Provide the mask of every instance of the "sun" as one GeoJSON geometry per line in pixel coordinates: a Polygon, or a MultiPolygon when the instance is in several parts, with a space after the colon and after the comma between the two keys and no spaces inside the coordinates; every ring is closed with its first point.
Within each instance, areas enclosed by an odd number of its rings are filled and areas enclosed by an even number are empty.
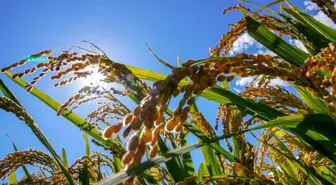
{"type": "Polygon", "coordinates": [[[101,83],[102,80],[106,78],[102,73],[98,72],[98,68],[94,67],[96,68],[92,68],[88,71],[90,71],[90,75],[89,75],[85,78],[83,80],[85,85],[97,84],[101,83]]]}

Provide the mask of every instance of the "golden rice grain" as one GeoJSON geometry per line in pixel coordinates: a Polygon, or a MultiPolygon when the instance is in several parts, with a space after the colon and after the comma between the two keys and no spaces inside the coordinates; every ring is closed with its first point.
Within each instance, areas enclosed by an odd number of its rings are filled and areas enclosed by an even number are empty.
{"type": "Polygon", "coordinates": [[[151,150],[150,153],[150,158],[153,158],[157,155],[158,147],[157,145],[154,145],[151,150]]]}
{"type": "Polygon", "coordinates": [[[128,114],[123,120],[123,125],[125,126],[129,124],[129,122],[130,124],[133,118],[133,114],[128,114]]]}
{"type": "Polygon", "coordinates": [[[133,127],[129,126],[124,130],[123,137],[125,138],[129,135],[132,129],[132,128],[133,127]]]}
{"type": "Polygon", "coordinates": [[[170,119],[165,126],[165,130],[170,131],[172,131],[177,123],[176,122],[176,118],[174,117],[170,119]]]}
{"type": "Polygon", "coordinates": [[[134,109],[133,113],[135,116],[139,116],[141,109],[141,105],[139,105],[134,109]]]}
{"type": "Polygon", "coordinates": [[[134,157],[134,153],[132,151],[129,151],[123,156],[122,160],[123,164],[128,164],[132,161],[134,157]]]}
{"type": "Polygon", "coordinates": [[[114,125],[110,125],[112,126],[106,128],[103,133],[103,134],[105,138],[109,138],[113,135],[112,134],[118,133],[121,129],[122,127],[122,123],[118,123],[114,125]]]}
{"type": "Polygon", "coordinates": [[[132,122],[131,120],[130,126],[133,130],[137,130],[140,129],[141,125],[142,127],[142,123],[139,117],[138,116],[134,116],[136,117],[133,117],[132,122]]]}
{"type": "Polygon", "coordinates": [[[145,143],[147,143],[151,142],[153,137],[152,138],[152,133],[151,129],[146,128],[144,132],[143,139],[145,143]]]}
{"type": "Polygon", "coordinates": [[[137,135],[134,135],[128,140],[127,145],[128,151],[133,151],[134,153],[139,145],[139,141],[140,141],[137,135]]]}

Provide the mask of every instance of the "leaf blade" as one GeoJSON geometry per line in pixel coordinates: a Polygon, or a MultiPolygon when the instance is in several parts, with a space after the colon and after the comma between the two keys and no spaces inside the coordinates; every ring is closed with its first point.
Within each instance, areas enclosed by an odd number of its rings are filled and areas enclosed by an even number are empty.
{"type": "Polygon", "coordinates": [[[246,17],[248,34],[257,41],[259,42],[267,48],[277,54],[277,55],[293,65],[297,66],[298,67],[305,63],[304,62],[309,56],[308,54],[300,50],[299,50],[286,42],[278,36],[270,31],[252,18],[250,17],[246,17]]]}

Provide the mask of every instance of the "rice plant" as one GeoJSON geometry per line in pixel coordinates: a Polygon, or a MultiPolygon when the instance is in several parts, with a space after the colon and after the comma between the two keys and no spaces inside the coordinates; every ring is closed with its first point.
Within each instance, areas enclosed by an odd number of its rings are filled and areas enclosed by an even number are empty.
{"type": "MultiPolygon", "coordinates": [[[[287,1],[275,1],[265,6],[243,0],[243,4],[226,8],[223,13],[238,10],[244,15],[239,22],[231,25],[231,30],[220,38],[218,44],[211,49],[207,59],[189,59],[177,66],[169,64],[161,59],[148,47],[154,57],[172,71],[168,75],[119,63],[110,59],[102,49],[92,43],[84,41],[96,50],[76,46],[58,54],[52,50],[44,50],[9,66],[5,66],[1,70],[6,76],[50,107],[56,111],[55,116],[63,116],[85,133],[86,147],[86,154],[69,165],[65,150],[62,151],[62,158],[58,155],[33,119],[5,84],[0,81],[0,88],[4,96],[0,98],[0,108],[14,114],[28,126],[49,151],[51,155],[36,149],[17,151],[14,143],[15,150],[0,161],[0,179],[8,178],[8,184],[97,184],[101,185],[116,184],[176,184],[180,185],[193,184],[336,184],[336,121],[336,31],[313,18],[287,1]],[[78,80],[99,74],[99,82],[84,86],[61,105],[36,87],[39,80],[50,74],[50,82],[55,88],[71,84],[78,80]],[[228,55],[233,45],[244,32],[275,54],[249,54],[243,53],[228,55]],[[217,104],[216,123],[210,123],[198,108],[197,98],[209,99],[209,104],[217,104]],[[236,78],[251,76],[255,79],[238,95],[230,90],[230,82],[236,78]],[[76,109],[89,102],[96,102],[97,106],[86,118],[82,118],[74,113],[76,109]],[[277,78],[285,81],[295,88],[296,94],[283,87],[270,85],[271,80],[277,78]],[[90,151],[88,135],[92,138],[93,143],[107,150],[109,154],[104,154],[90,151]],[[15,68],[24,68],[24,65],[33,60],[40,61],[37,65],[14,74],[9,71],[15,68]],[[120,97],[129,98],[138,105],[132,110],[121,101],[120,97]],[[301,41],[306,50],[302,50],[288,43],[288,38],[301,41]],[[14,173],[19,167],[24,167],[26,175],[21,180],[17,180],[14,173]],[[200,148],[204,159],[192,159],[190,151],[200,148]],[[198,144],[187,144],[188,134],[198,137],[198,144]],[[40,169],[40,173],[30,173],[24,165],[33,165],[40,169]],[[31,82],[25,82],[22,77],[37,74],[31,82]],[[107,166],[113,175],[108,175],[100,170],[102,166],[107,166]],[[281,12],[273,11],[270,6],[281,6],[281,12]],[[194,166],[194,160],[204,161],[198,166],[194,166]],[[171,101],[178,101],[177,106],[172,108],[171,101]],[[247,135],[254,138],[253,142],[247,139],[247,135]]],[[[330,0],[313,0],[332,21],[336,21],[334,3],[330,0]]]]}

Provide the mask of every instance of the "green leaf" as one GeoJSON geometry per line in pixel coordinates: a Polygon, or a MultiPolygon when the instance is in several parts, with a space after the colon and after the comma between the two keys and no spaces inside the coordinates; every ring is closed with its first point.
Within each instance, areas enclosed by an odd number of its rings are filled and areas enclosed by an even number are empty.
{"type": "Polygon", "coordinates": [[[281,142],[279,143],[279,139],[278,141],[276,137],[277,144],[280,144],[280,150],[271,145],[267,143],[263,142],[259,139],[258,140],[269,147],[270,147],[272,152],[274,152],[279,155],[279,154],[285,157],[289,166],[287,166],[287,169],[290,169],[292,173],[292,177],[294,175],[295,178],[296,174],[297,169],[298,169],[312,180],[312,184],[334,184],[330,182],[329,182],[325,179],[317,174],[314,170],[305,164],[304,165],[301,161],[297,160],[287,147],[281,142]]]}
{"type": "MultiPolygon", "coordinates": [[[[75,184],[69,172],[63,165],[58,155],[48,140],[35,122],[34,122],[32,118],[30,122],[26,122],[25,120],[26,125],[30,128],[35,135],[40,141],[48,150],[51,153],[55,160],[58,166],[61,170],[65,176],[67,180],[70,185],[74,185],[75,184]]],[[[14,96],[10,96],[10,99],[15,102],[19,102],[15,97],[13,93],[7,88],[6,91],[8,91],[8,94],[12,94],[14,96]]],[[[24,109],[21,105],[22,104],[17,104],[23,108],[24,109]]]]}
{"type": "MultiPolygon", "coordinates": [[[[103,138],[96,128],[90,129],[84,129],[90,127],[90,123],[89,123],[82,118],[76,114],[68,110],[65,110],[62,114],[63,118],[64,117],[74,124],[78,127],[82,129],[89,135],[105,147],[114,149],[116,144],[115,145],[116,142],[111,140],[107,140],[103,138]]],[[[40,89],[34,87],[30,93],[46,104],[54,110],[57,111],[61,105],[56,101],[43,92],[39,90],[40,89]]],[[[24,88],[24,87],[29,84],[27,83],[23,80],[19,78],[14,79],[12,78],[12,74],[8,72],[4,73],[12,80],[19,85],[24,88]]]]}
{"type": "MultiPolygon", "coordinates": [[[[189,177],[189,174],[182,168],[184,168],[183,166],[178,159],[178,157],[177,157],[172,160],[170,160],[165,162],[166,166],[174,181],[175,182],[183,181],[186,177],[189,177]]],[[[158,145],[160,150],[160,154],[163,155],[167,153],[169,153],[170,150],[169,149],[164,142],[160,136],[159,138],[158,145]]]]}
{"type": "Polygon", "coordinates": [[[98,181],[102,180],[101,164],[101,159],[99,155],[98,157],[97,162],[97,169],[98,167],[97,175],[98,181]]]}
{"type": "Polygon", "coordinates": [[[90,185],[90,181],[89,176],[88,166],[86,164],[83,166],[84,167],[80,169],[79,174],[79,184],[82,185],[90,185]]]}
{"type": "Polygon", "coordinates": [[[226,90],[223,88],[216,86],[213,87],[209,89],[211,90],[219,95],[228,99],[232,102],[233,105],[236,105],[243,110],[252,115],[267,121],[267,120],[271,120],[275,119],[280,116],[281,116],[285,115],[281,112],[266,105],[252,101],[243,98],[235,94],[230,91],[226,90]]]}
{"type": "MultiPolygon", "coordinates": [[[[296,185],[298,183],[299,183],[297,178],[293,178],[296,177],[296,169],[297,167],[291,160],[287,159],[280,165],[281,168],[285,173],[286,174],[289,181],[294,181],[296,185]]],[[[286,155],[286,156],[290,156],[291,158],[295,158],[295,157],[287,147],[274,135],[273,137],[275,141],[279,147],[280,151],[286,155]]],[[[275,154],[278,155],[278,154],[279,153],[275,154]]]]}
{"type": "Polygon", "coordinates": [[[299,9],[294,6],[290,4],[290,8],[282,6],[281,8],[287,13],[291,15],[295,18],[301,22],[305,25],[309,25],[312,27],[328,39],[333,42],[336,42],[336,31],[333,29],[318,21],[309,15],[305,13],[299,9]],[[293,12],[292,13],[289,9],[293,10],[293,12]]]}
{"type": "Polygon", "coordinates": [[[18,184],[17,183],[17,181],[16,176],[14,172],[12,172],[9,176],[9,183],[12,185],[18,184]]]}
{"type": "Polygon", "coordinates": [[[333,184],[336,184],[336,181],[335,172],[331,170],[326,166],[321,166],[317,167],[313,167],[313,171],[314,169],[315,171],[318,175],[322,177],[328,181],[333,184]]]}
{"type": "Polygon", "coordinates": [[[246,17],[248,34],[257,41],[259,42],[267,48],[277,54],[277,55],[285,60],[290,63],[298,67],[305,63],[304,62],[309,56],[309,55],[298,49],[289,44],[278,36],[270,31],[259,23],[250,17],[246,17]]]}
{"type": "Polygon", "coordinates": [[[47,176],[44,171],[40,166],[39,168],[40,172],[43,177],[46,178],[47,178],[47,176]]]}
{"type": "Polygon", "coordinates": [[[153,56],[161,63],[171,69],[174,69],[175,67],[169,64],[158,57],[146,43],[146,45],[147,47],[153,56]]]}
{"type": "Polygon", "coordinates": [[[211,147],[207,145],[201,147],[201,150],[205,160],[205,164],[208,169],[210,176],[215,176],[223,174],[221,172],[221,170],[218,161],[217,157],[216,157],[215,153],[211,147]]]}
{"type": "MultiPolygon", "coordinates": [[[[193,176],[196,175],[196,174],[193,161],[190,153],[187,153],[182,155],[182,160],[184,168],[187,172],[189,176],[193,176]]],[[[187,140],[187,138],[183,130],[182,130],[180,134],[181,144],[181,146],[186,146],[188,145],[187,140]]]]}
{"type": "Polygon", "coordinates": [[[149,185],[159,185],[158,181],[155,179],[154,178],[150,173],[146,171],[143,175],[145,180],[146,180],[149,185]]]}
{"type": "Polygon", "coordinates": [[[241,151],[242,149],[241,145],[237,137],[235,136],[234,136],[230,139],[232,139],[233,147],[233,152],[234,156],[238,159],[240,159],[240,153],[242,152],[246,153],[243,151],[241,151]]]}
{"type": "Polygon", "coordinates": [[[277,119],[271,121],[266,124],[260,125],[245,131],[251,131],[255,129],[265,128],[277,126],[284,128],[292,133],[298,137],[302,141],[303,141],[323,155],[325,156],[335,163],[336,163],[336,134],[335,136],[336,130],[336,124],[334,120],[330,116],[322,114],[310,114],[312,115],[300,116],[284,116],[277,119]]]}
{"type": "Polygon", "coordinates": [[[0,90],[4,95],[6,97],[12,100],[17,103],[17,104],[21,106],[20,102],[19,102],[15,96],[10,90],[4,83],[0,78],[0,90]]]}
{"type": "Polygon", "coordinates": [[[116,173],[122,170],[123,168],[122,162],[121,159],[115,156],[113,156],[113,172],[116,173]]]}
{"type": "Polygon", "coordinates": [[[66,151],[63,147],[62,149],[62,160],[63,164],[67,169],[68,165],[67,156],[66,151]]]}
{"type": "Polygon", "coordinates": [[[210,175],[206,164],[205,163],[201,163],[198,170],[198,178],[201,179],[203,178],[201,177],[209,176],[210,175]]]}
{"type": "MultiPolygon", "coordinates": [[[[219,163],[216,155],[212,147],[205,145],[206,146],[202,146],[201,149],[205,161],[205,165],[207,166],[210,176],[216,176],[222,174],[221,171],[219,163]]],[[[194,103],[193,106],[194,110],[197,112],[199,112],[196,103],[194,103]]],[[[200,138],[199,141],[202,141],[200,138]]],[[[194,119],[194,115],[192,115],[193,117],[194,119]]]]}
{"type": "MultiPolygon", "coordinates": [[[[271,121],[265,124],[261,125],[233,134],[220,136],[220,137],[203,142],[184,147],[169,151],[161,156],[151,159],[125,171],[119,173],[112,177],[109,177],[97,185],[118,184],[136,175],[141,173],[150,168],[163,162],[167,162],[173,158],[191,151],[202,146],[206,144],[208,145],[222,139],[227,138],[244,133],[266,128],[273,127],[282,127],[288,129],[293,133],[297,134],[304,138],[303,141],[307,141],[307,143],[315,144],[312,146],[318,146],[317,150],[322,153],[326,153],[320,149],[319,145],[325,145],[326,139],[322,142],[319,140],[312,141],[306,138],[313,135],[311,133],[307,133],[307,137],[303,137],[307,130],[308,127],[308,132],[312,132],[318,135],[327,133],[326,137],[331,138],[330,133],[335,133],[335,127],[334,122],[329,116],[320,114],[312,114],[314,115],[300,116],[284,116],[277,119],[271,121]],[[317,124],[320,129],[316,129],[320,132],[315,132],[317,124]],[[330,126],[333,126],[332,130],[330,126]],[[323,124],[323,126],[319,125],[323,124]],[[322,132],[320,131],[325,130],[322,132]]],[[[331,143],[328,140],[327,143],[331,143]]],[[[292,160],[296,160],[295,158],[292,160]]]]}
{"type": "MultiPolygon", "coordinates": [[[[312,42],[317,48],[321,49],[327,47],[328,45],[331,41],[327,39],[320,33],[315,29],[309,25],[307,24],[303,24],[305,21],[297,14],[291,9],[287,8],[286,13],[290,15],[295,18],[295,20],[281,13],[276,12],[270,9],[262,7],[254,3],[244,0],[240,0],[242,1],[257,7],[263,10],[265,10],[276,16],[280,17],[281,18],[286,22],[290,24],[297,29],[300,33],[304,35],[308,41],[312,42]]],[[[315,55],[319,50],[316,51],[307,46],[304,47],[310,52],[308,53],[315,55]]]]}
{"type": "Polygon", "coordinates": [[[142,173],[146,170],[155,166],[161,163],[169,161],[175,157],[182,155],[202,146],[205,143],[198,143],[196,144],[180,148],[173,150],[169,151],[166,153],[162,154],[162,156],[158,156],[153,159],[151,159],[136,166],[132,168],[127,169],[126,171],[120,172],[117,174],[111,177],[109,177],[102,181],[96,184],[101,185],[119,184],[133,177],[137,174],[141,174],[142,173]]]}
{"type": "MultiPolygon", "coordinates": [[[[28,170],[24,164],[22,167],[26,177],[26,179],[28,182],[31,181],[31,177],[28,170]]],[[[14,151],[18,151],[18,149],[16,145],[9,135],[7,134],[6,133],[7,136],[10,140],[13,146],[14,150],[14,151]]],[[[11,94],[11,91],[7,91],[10,92],[11,94]]],[[[13,96],[14,98],[14,95],[13,96]]]]}
{"type": "MultiPolygon", "coordinates": [[[[313,43],[314,45],[315,46],[320,49],[327,47],[329,42],[331,41],[327,39],[320,33],[313,28],[304,24],[303,24],[300,22],[295,21],[291,20],[290,22],[299,32],[305,36],[307,40],[313,43]]],[[[307,46],[306,48],[308,48],[307,46]]]]}
{"type": "Polygon", "coordinates": [[[306,103],[308,107],[314,111],[316,113],[318,113],[332,115],[332,114],[327,106],[322,100],[315,96],[306,89],[306,88],[299,86],[293,84],[293,86],[297,91],[297,92],[305,103],[306,103]]]}
{"type": "Polygon", "coordinates": [[[85,133],[83,133],[83,137],[85,141],[85,146],[86,156],[90,156],[90,145],[88,137],[89,136],[85,133]]]}
{"type": "MultiPolygon", "coordinates": [[[[210,145],[217,142],[222,139],[227,138],[229,138],[235,135],[237,135],[255,130],[267,128],[267,126],[262,125],[250,129],[235,133],[236,134],[225,135],[213,139],[203,140],[203,142],[198,143],[173,150],[168,151],[160,156],[158,156],[154,158],[140,164],[134,167],[128,169],[122,172],[120,172],[112,177],[109,177],[104,180],[103,181],[98,183],[98,185],[103,185],[118,184],[123,182],[135,176],[135,175],[143,173],[144,171],[157,165],[161,163],[169,161],[174,158],[189,152],[205,145],[210,145]]],[[[272,124],[267,125],[272,127],[272,124]]]]}

